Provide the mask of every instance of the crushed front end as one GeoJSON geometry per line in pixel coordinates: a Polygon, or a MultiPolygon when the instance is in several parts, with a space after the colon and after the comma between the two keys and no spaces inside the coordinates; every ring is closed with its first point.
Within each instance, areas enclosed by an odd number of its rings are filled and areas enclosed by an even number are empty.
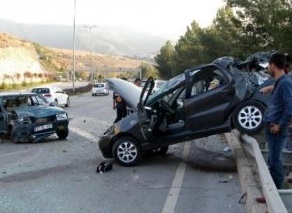
{"type": "Polygon", "coordinates": [[[69,124],[67,113],[63,112],[65,113],[38,118],[30,116],[24,114],[18,115],[14,115],[14,119],[10,119],[11,129],[11,138],[16,142],[37,142],[49,136],[50,135],[63,130],[68,129],[68,122],[69,124]]]}

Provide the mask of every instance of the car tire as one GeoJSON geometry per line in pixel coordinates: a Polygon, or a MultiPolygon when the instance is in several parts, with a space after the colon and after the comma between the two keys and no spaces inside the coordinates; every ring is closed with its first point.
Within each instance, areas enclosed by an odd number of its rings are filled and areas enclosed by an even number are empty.
{"type": "Polygon", "coordinates": [[[14,143],[18,143],[19,141],[14,137],[14,133],[15,131],[13,126],[9,125],[7,135],[9,136],[10,140],[14,142],[14,143]]]}
{"type": "Polygon", "coordinates": [[[66,102],[65,107],[69,107],[70,105],[70,98],[68,97],[66,102]]]}
{"type": "Polygon", "coordinates": [[[56,132],[57,135],[59,139],[63,140],[67,138],[69,133],[69,130],[67,129],[63,130],[60,130],[56,132]]]}
{"type": "Polygon", "coordinates": [[[259,102],[251,100],[242,103],[236,107],[234,111],[232,119],[233,119],[233,126],[241,132],[246,134],[250,134],[250,135],[259,133],[263,128],[264,127],[264,123],[263,118],[265,110],[265,106],[259,102]]]}
{"type": "Polygon", "coordinates": [[[125,166],[127,167],[132,166],[139,164],[142,160],[142,151],[141,147],[138,142],[134,138],[127,136],[119,138],[114,144],[112,150],[112,154],[114,158],[120,165],[125,166]]]}

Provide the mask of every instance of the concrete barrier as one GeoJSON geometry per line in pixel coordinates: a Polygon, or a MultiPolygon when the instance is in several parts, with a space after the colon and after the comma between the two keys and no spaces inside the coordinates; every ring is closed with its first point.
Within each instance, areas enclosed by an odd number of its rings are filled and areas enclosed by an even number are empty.
{"type": "Polygon", "coordinates": [[[234,156],[241,185],[242,190],[245,194],[246,209],[248,213],[263,213],[267,212],[267,205],[256,202],[256,197],[261,197],[262,195],[260,183],[258,179],[257,172],[253,165],[255,165],[254,159],[246,153],[243,149],[239,140],[239,133],[235,131],[230,132],[232,133],[226,133],[225,136],[227,142],[231,148],[234,156]]]}
{"type": "Polygon", "coordinates": [[[255,159],[255,161],[257,165],[259,177],[260,177],[261,187],[263,191],[264,197],[265,197],[268,210],[269,213],[288,213],[288,211],[285,206],[279,194],[277,189],[271,176],[265,160],[262,154],[258,144],[256,140],[253,138],[247,135],[241,135],[243,148],[251,154],[255,159]]]}
{"type": "Polygon", "coordinates": [[[246,194],[246,201],[247,211],[250,213],[260,213],[264,212],[275,213],[285,213],[292,211],[291,207],[292,205],[291,198],[292,190],[277,190],[277,189],[273,181],[267,166],[266,162],[260,149],[257,141],[253,138],[247,135],[242,135],[236,130],[229,133],[225,135],[227,141],[231,148],[234,153],[241,184],[243,190],[246,194]],[[266,198],[266,204],[261,204],[256,202],[256,197],[260,197],[263,196],[266,198]]]}

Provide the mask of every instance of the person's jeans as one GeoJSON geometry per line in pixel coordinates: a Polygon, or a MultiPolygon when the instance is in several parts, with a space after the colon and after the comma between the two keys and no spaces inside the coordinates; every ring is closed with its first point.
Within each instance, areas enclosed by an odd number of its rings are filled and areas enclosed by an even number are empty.
{"type": "Polygon", "coordinates": [[[285,138],[286,140],[287,134],[287,128],[282,128],[280,132],[277,134],[272,134],[268,125],[265,130],[267,143],[268,143],[268,164],[270,172],[271,175],[277,188],[277,189],[281,189],[284,181],[284,175],[282,159],[282,154],[285,138]]]}

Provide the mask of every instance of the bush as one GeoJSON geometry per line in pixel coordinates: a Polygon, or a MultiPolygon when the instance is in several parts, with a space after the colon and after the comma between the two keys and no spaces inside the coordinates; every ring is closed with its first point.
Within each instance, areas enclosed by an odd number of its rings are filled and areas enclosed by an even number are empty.
{"type": "Polygon", "coordinates": [[[2,82],[1,86],[0,84],[0,89],[6,89],[7,86],[6,86],[5,82],[2,82]]]}

